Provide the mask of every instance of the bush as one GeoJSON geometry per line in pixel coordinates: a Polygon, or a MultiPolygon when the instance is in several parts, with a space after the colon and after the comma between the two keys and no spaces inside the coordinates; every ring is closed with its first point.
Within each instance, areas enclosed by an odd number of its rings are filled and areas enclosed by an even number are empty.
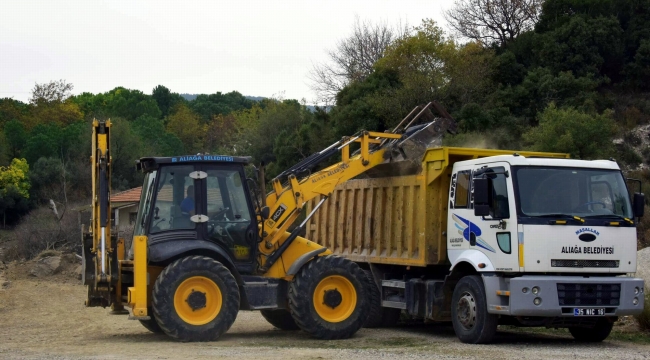
{"type": "Polygon", "coordinates": [[[59,209],[59,220],[50,209],[46,207],[41,207],[34,210],[28,215],[17,225],[12,233],[8,235],[9,240],[12,244],[7,250],[5,256],[6,260],[25,259],[30,259],[34,258],[43,251],[50,250],[65,252],[72,251],[79,252],[81,244],[77,212],[71,210],[72,206],[69,205],[67,211],[59,209]]]}

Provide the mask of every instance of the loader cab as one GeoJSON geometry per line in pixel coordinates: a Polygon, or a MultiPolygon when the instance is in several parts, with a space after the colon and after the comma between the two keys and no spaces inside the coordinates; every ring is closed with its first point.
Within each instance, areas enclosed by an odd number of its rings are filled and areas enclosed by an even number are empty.
{"type": "Polygon", "coordinates": [[[141,199],[133,235],[147,235],[148,241],[150,262],[164,264],[177,258],[189,254],[213,255],[234,265],[248,273],[252,268],[258,238],[256,217],[244,170],[249,161],[249,157],[214,156],[210,155],[194,155],[187,156],[156,158],[142,158],[136,166],[145,173],[141,199]]]}

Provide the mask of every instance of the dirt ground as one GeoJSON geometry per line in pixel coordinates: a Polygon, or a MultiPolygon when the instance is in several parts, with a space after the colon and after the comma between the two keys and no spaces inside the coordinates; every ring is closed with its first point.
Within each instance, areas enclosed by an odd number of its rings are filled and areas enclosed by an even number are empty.
{"type": "Polygon", "coordinates": [[[645,343],[608,340],[601,344],[591,345],[576,344],[567,333],[558,335],[527,333],[501,329],[494,345],[464,345],[457,340],[450,325],[405,326],[389,329],[361,329],[352,339],[332,341],[313,340],[300,331],[281,331],[271,327],[257,312],[241,312],[232,328],[219,341],[208,343],[178,343],[164,336],[150,333],[136,321],[129,321],[126,316],[108,315],[109,311],[101,308],[85,308],[83,304],[85,290],[69,267],[45,280],[27,276],[26,265],[12,264],[0,277],[0,358],[5,359],[198,359],[206,358],[271,359],[372,359],[380,358],[425,359],[506,359],[510,358],[529,359],[646,359],[650,358],[650,341],[645,343]]]}

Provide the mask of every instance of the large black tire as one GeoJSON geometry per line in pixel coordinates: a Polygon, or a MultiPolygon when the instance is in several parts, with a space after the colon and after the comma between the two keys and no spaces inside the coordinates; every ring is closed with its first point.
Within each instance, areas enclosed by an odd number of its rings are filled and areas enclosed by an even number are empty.
{"type": "Polygon", "coordinates": [[[387,308],[381,306],[381,292],[375,281],[371,271],[367,270],[364,270],[366,277],[368,290],[369,308],[369,314],[363,326],[366,328],[370,328],[391,327],[396,325],[400,318],[401,313],[401,309],[387,308]]]}
{"type": "Polygon", "coordinates": [[[357,264],[337,256],[329,255],[316,258],[302,268],[295,277],[289,288],[289,305],[290,311],[296,323],[302,330],[319,339],[340,339],[349,338],[359,330],[366,320],[369,312],[367,281],[364,272],[357,264]]]}
{"type": "Polygon", "coordinates": [[[569,327],[569,331],[576,341],[581,342],[589,342],[593,343],[597,342],[601,342],[607,338],[610,334],[612,330],[613,326],[613,322],[606,318],[600,318],[598,320],[593,328],[575,327],[569,327]]]}
{"type": "Polygon", "coordinates": [[[148,314],[151,318],[148,320],[140,320],[140,323],[148,330],[153,333],[160,334],[165,332],[160,328],[160,327],[155,319],[153,312],[153,310],[150,306],[148,309],[148,314]]]}
{"type": "Polygon", "coordinates": [[[175,339],[182,341],[214,341],[229,329],[235,320],[239,309],[240,297],[237,284],[233,276],[225,266],[211,258],[199,256],[191,256],[178,260],[167,266],[157,279],[152,292],[153,312],[159,326],[168,335],[175,339]]]}
{"type": "Polygon", "coordinates": [[[272,325],[281,330],[298,330],[300,329],[294,320],[291,314],[288,310],[282,309],[273,309],[271,310],[261,310],[261,315],[272,325]]]}
{"type": "Polygon", "coordinates": [[[496,332],[498,324],[498,315],[491,314],[487,313],[486,295],[483,282],[480,276],[474,275],[463,277],[457,284],[453,292],[451,308],[453,327],[457,336],[461,342],[474,344],[489,343],[493,338],[496,332]]]}

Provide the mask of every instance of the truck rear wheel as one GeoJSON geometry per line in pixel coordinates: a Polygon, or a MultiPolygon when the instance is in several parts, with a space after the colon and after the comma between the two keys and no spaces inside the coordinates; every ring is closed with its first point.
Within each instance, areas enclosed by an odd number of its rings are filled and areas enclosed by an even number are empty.
{"type": "Polygon", "coordinates": [[[363,326],[364,327],[368,328],[391,327],[396,325],[399,320],[401,313],[400,309],[382,307],[381,300],[381,294],[380,290],[376,284],[373,277],[372,272],[368,270],[364,270],[366,277],[368,290],[369,310],[369,314],[363,326]]]}
{"type": "Polygon", "coordinates": [[[294,320],[290,312],[284,309],[274,309],[270,310],[261,310],[261,315],[273,326],[282,330],[299,330],[298,326],[294,320]]]}
{"type": "Polygon", "coordinates": [[[314,259],[301,269],[289,287],[289,305],[290,311],[297,325],[312,336],[321,339],[341,339],[350,337],[359,330],[367,318],[369,309],[366,279],[362,269],[355,263],[340,257],[329,255],[314,259]]]}
{"type": "Polygon", "coordinates": [[[167,266],[157,279],[152,292],[153,312],[160,328],[168,335],[180,341],[212,341],[217,339],[230,328],[236,318],[239,307],[240,298],[237,284],[233,276],[225,266],[211,258],[198,256],[191,256],[178,260],[167,266]]]}
{"type": "Polygon", "coordinates": [[[453,292],[451,308],[453,327],[458,338],[464,343],[468,343],[477,344],[490,342],[495,335],[498,324],[498,315],[490,314],[487,312],[486,295],[483,282],[480,276],[476,275],[464,276],[457,284],[453,292]]]}
{"type": "Polygon", "coordinates": [[[581,342],[601,342],[607,338],[610,334],[612,330],[613,326],[613,322],[606,318],[599,318],[594,327],[590,328],[578,327],[569,327],[569,331],[576,341],[581,342]]]}

